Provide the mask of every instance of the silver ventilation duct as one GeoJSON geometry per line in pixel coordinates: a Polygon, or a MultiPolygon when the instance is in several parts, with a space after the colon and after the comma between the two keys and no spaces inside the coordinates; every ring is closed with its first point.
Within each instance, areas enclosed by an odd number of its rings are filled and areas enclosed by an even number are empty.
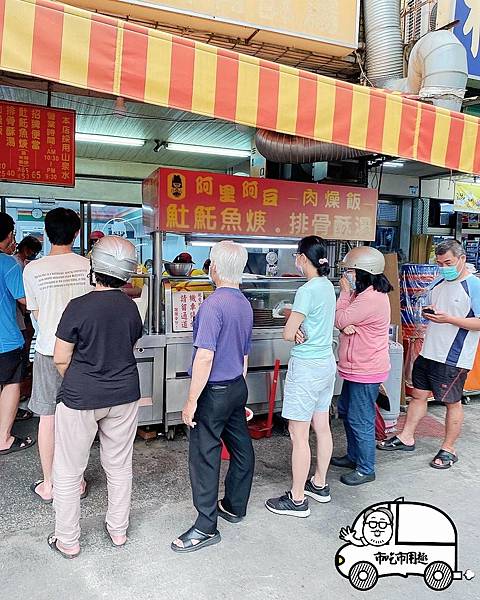
{"type": "Polygon", "coordinates": [[[403,78],[403,43],[400,25],[400,0],[364,0],[365,37],[366,47],[366,68],[368,80],[376,87],[383,87],[388,79],[403,78]]]}

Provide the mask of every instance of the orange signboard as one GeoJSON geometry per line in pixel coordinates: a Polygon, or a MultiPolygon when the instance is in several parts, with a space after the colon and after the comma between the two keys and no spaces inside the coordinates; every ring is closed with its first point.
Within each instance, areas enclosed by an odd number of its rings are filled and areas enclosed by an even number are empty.
{"type": "Polygon", "coordinates": [[[378,191],[370,188],[353,187],[234,176],[205,172],[190,171],[166,168],[158,168],[143,184],[143,205],[144,225],[147,231],[159,230],[168,232],[222,235],[299,238],[308,235],[318,235],[326,239],[370,241],[375,239],[378,191]]]}
{"type": "Polygon", "coordinates": [[[0,180],[14,181],[71,187],[75,185],[75,111],[20,103],[0,101],[0,180]]]}

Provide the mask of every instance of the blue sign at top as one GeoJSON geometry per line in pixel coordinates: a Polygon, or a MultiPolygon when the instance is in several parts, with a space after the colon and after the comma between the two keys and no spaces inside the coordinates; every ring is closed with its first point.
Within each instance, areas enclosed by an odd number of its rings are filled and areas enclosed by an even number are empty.
{"type": "Polygon", "coordinates": [[[467,53],[469,76],[473,78],[480,79],[480,0],[456,0],[455,19],[459,20],[459,24],[455,27],[454,32],[456,36],[465,48],[467,53]]]}

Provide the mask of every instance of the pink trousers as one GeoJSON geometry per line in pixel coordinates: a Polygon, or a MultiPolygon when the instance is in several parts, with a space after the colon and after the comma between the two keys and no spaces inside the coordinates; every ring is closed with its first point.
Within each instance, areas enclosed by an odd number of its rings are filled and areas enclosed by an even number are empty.
{"type": "Polygon", "coordinates": [[[107,477],[108,505],[106,520],[109,532],[115,536],[122,536],[126,534],[129,522],[132,482],[132,465],[133,443],[136,435],[138,408],[138,401],[109,408],[93,410],[73,410],[61,403],[57,405],[55,417],[55,449],[53,471],[53,494],[56,517],[55,534],[59,541],[66,547],[73,547],[77,545],[80,537],[80,492],[83,475],[87,465],[92,444],[98,431],[100,443],[100,453],[101,463],[107,477]]]}

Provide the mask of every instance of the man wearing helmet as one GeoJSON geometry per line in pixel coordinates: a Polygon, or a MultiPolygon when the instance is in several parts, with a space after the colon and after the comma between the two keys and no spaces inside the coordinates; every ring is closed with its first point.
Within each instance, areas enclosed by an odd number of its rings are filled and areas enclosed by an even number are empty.
{"type": "Polygon", "coordinates": [[[132,454],[137,425],[138,402],[140,395],[139,379],[133,348],[142,334],[142,323],[136,305],[120,288],[137,272],[136,248],[127,240],[118,236],[106,236],[94,246],[91,258],[92,269],[96,284],[95,291],[71,301],[64,312],[57,329],[54,361],[63,379],[58,398],[54,466],[54,488],[56,521],[55,532],[48,537],[49,546],[67,558],[73,558],[80,553],[80,500],[82,476],[87,465],[91,446],[98,432],[102,465],[107,475],[108,505],[104,528],[114,546],[125,545],[129,518],[132,483],[132,454]]]}
{"type": "Polygon", "coordinates": [[[435,247],[436,259],[442,278],[438,280],[430,293],[432,305],[424,308],[423,317],[429,321],[422,349],[414,364],[412,376],[414,387],[408,409],[406,423],[401,433],[379,444],[378,449],[386,451],[415,451],[415,430],[427,411],[427,401],[432,392],[436,400],[446,405],[445,437],[440,449],[430,462],[431,467],[437,469],[448,469],[459,460],[454,446],[460,434],[463,421],[463,409],[461,401],[465,382],[468,372],[473,366],[480,335],[480,280],[473,275],[467,266],[465,252],[461,244],[455,240],[446,240],[435,247]]]}

